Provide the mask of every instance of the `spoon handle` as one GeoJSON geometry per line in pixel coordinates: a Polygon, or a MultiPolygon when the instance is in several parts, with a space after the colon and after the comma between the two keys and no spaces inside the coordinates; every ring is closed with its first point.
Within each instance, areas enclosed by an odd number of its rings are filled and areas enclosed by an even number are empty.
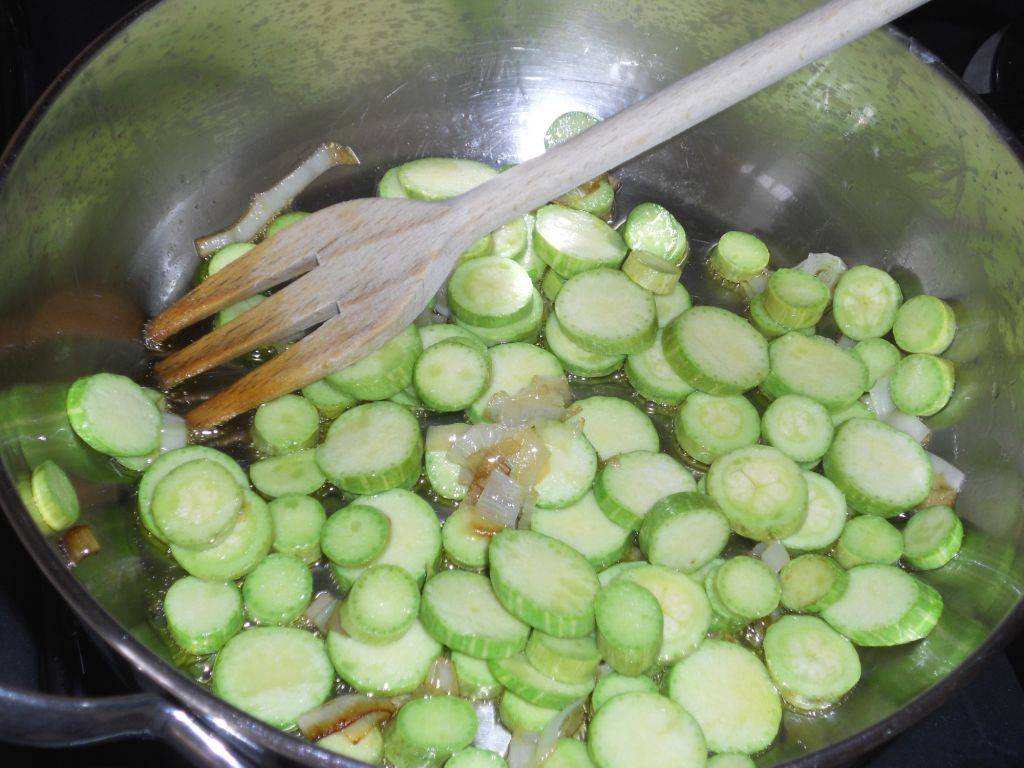
{"type": "Polygon", "coordinates": [[[737,49],[541,155],[517,166],[451,202],[479,224],[480,235],[520,214],[533,209],[660,144],[779,81],[794,72],[922,4],[927,0],[832,0],[737,49]]]}

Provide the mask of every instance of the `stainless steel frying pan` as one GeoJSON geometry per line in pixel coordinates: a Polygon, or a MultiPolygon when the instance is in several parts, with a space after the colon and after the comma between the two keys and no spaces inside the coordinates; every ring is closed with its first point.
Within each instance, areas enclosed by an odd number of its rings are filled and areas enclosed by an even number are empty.
{"type": "MultiPolygon", "coordinates": [[[[147,621],[160,579],[159,558],[136,534],[130,486],[109,484],[109,468],[82,457],[60,417],[62,388],[80,374],[102,370],[143,372],[147,358],[137,340],[141,322],[186,289],[198,261],[191,240],[233,220],[253,193],[270,185],[318,143],[331,138],[357,147],[363,166],[330,172],[303,195],[299,207],[310,208],[369,191],[384,168],[419,155],[463,155],[496,162],[520,160],[541,152],[543,130],[554,116],[574,108],[606,116],[807,8],[814,0],[506,0],[167,0],[149,6],[82,55],[43,97],[0,162],[0,495],[10,525],[75,612],[148,693],[108,700],[58,700],[16,691],[0,691],[0,737],[53,745],[131,735],[165,737],[195,761],[219,765],[354,765],[253,720],[221,702],[170,664],[171,652],[147,621]],[[55,543],[37,533],[15,490],[31,467],[49,455],[73,472],[102,551],[71,569],[55,543]]],[[[865,680],[834,716],[813,718],[787,713],[780,741],[759,763],[830,767],[844,762],[911,724],[952,692],[1019,624],[1024,577],[1021,356],[1024,349],[1024,178],[1021,151],[929,54],[892,32],[878,32],[622,169],[622,208],[650,198],[672,207],[696,240],[712,240],[727,227],[760,232],[779,260],[793,262],[821,249],[892,270],[908,293],[921,290],[956,300],[962,329],[955,347],[959,398],[930,447],[970,474],[957,506],[969,528],[963,552],[950,566],[922,577],[942,591],[947,607],[937,630],[923,643],[864,653],[865,680]]]]}

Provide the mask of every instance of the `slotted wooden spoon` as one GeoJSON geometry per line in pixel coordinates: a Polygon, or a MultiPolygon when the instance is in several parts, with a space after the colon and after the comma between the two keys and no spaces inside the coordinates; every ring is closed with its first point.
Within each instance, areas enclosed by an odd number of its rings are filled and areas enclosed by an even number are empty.
{"type": "Polygon", "coordinates": [[[187,417],[192,429],[210,428],[269,400],[320,379],[379,347],[414,320],[447,278],[461,253],[484,234],[646,151],[784,78],[789,74],[922,4],[926,0],[833,0],[733,52],[534,159],[517,166],[458,197],[436,203],[404,199],[358,199],[330,206],[275,234],[208,279],[149,323],[146,340],[154,344],[234,303],[293,278],[299,278],[235,320],[160,361],[154,369],[162,385],[172,386],[257,347],[321,325],[313,332],[190,412],[187,417]]]}

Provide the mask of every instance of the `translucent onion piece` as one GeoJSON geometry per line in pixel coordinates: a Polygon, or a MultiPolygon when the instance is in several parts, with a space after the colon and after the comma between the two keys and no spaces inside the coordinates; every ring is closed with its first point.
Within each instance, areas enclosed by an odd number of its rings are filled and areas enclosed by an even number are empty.
{"type": "Polygon", "coordinates": [[[765,291],[769,277],[773,270],[765,270],[765,271],[745,281],[738,284],[750,300],[765,291]]]}
{"type": "Polygon", "coordinates": [[[185,447],[188,443],[188,428],[184,418],[172,413],[163,413],[162,418],[160,453],[185,447]]]}
{"type": "Polygon", "coordinates": [[[476,502],[476,512],[486,520],[499,524],[504,528],[514,528],[526,499],[526,491],[522,486],[500,470],[494,470],[489,475],[476,502]]]}
{"type": "Polygon", "coordinates": [[[567,380],[563,377],[543,377],[535,376],[529,385],[514,395],[501,391],[495,394],[488,404],[486,414],[491,421],[512,426],[526,426],[549,420],[560,420],[565,416],[566,407],[572,399],[567,380]]]}
{"type": "Polygon", "coordinates": [[[583,724],[585,698],[581,698],[563,709],[551,720],[541,733],[537,742],[530,768],[537,768],[542,765],[554,750],[560,738],[569,737],[576,733],[583,724]]]}
{"type": "Polygon", "coordinates": [[[342,729],[341,732],[352,744],[357,744],[363,740],[374,728],[390,719],[392,714],[382,711],[372,712],[360,718],[350,725],[342,729]]]}
{"type": "Polygon", "coordinates": [[[763,563],[778,574],[790,560],[789,553],[780,540],[772,540],[767,542],[762,542],[756,545],[753,549],[753,554],[761,559],[763,563]]]}
{"type": "Polygon", "coordinates": [[[367,715],[377,713],[384,715],[384,719],[389,718],[397,711],[398,706],[393,700],[382,697],[373,697],[362,694],[344,694],[298,717],[298,728],[306,738],[314,741],[346,728],[367,715]]]}
{"type": "Polygon", "coordinates": [[[940,456],[929,453],[928,458],[932,460],[932,468],[935,472],[935,482],[937,486],[940,480],[950,489],[959,494],[964,486],[964,481],[968,477],[960,470],[959,470],[940,456]]]}
{"type": "Polygon", "coordinates": [[[519,436],[520,441],[518,447],[507,459],[511,477],[526,489],[531,490],[550,472],[550,451],[540,438],[536,430],[531,428],[523,431],[519,436]]]}
{"type": "Polygon", "coordinates": [[[448,452],[448,458],[464,467],[469,466],[469,458],[494,446],[501,441],[515,434],[516,430],[505,425],[488,423],[479,423],[471,426],[461,433],[451,445],[448,452]]]}
{"type": "Polygon", "coordinates": [[[466,507],[470,510],[469,523],[469,527],[475,535],[489,538],[500,532],[506,528],[504,522],[495,519],[482,514],[472,501],[465,498],[459,508],[466,507]]]}
{"type": "Polygon", "coordinates": [[[848,268],[846,264],[841,258],[829,253],[809,253],[806,259],[797,264],[795,268],[804,271],[817,277],[829,287],[831,292],[842,275],[848,268]]]}
{"type": "Polygon", "coordinates": [[[85,524],[70,527],[62,536],[61,543],[65,552],[73,564],[77,564],[83,559],[100,551],[101,547],[90,526],[85,524]]]}
{"type": "Polygon", "coordinates": [[[315,625],[320,632],[326,634],[331,619],[338,605],[338,599],[329,592],[324,591],[318,594],[310,604],[304,613],[304,615],[311,623],[315,625]]]}
{"type": "Polygon", "coordinates": [[[533,759],[539,737],[539,734],[523,732],[518,732],[513,734],[509,744],[506,758],[509,768],[533,768],[534,764],[533,759]]]}
{"type": "Polygon", "coordinates": [[[206,257],[232,243],[250,241],[279,213],[289,206],[292,201],[299,194],[313,181],[330,168],[340,165],[356,165],[360,162],[350,147],[329,142],[321,145],[295,169],[270,189],[255,195],[245,214],[231,227],[223,231],[196,240],[195,245],[200,256],[206,257]]]}
{"type": "Polygon", "coordinates": [[[458,679],[454,665],[448,657],[440,656],[434,662],[427,677],[418,692],[424,695],[458,695],[458,679]]]}
{"type": "Polygon", "coordinates": [[[512,734],[507,730],[498,717],[497,708],[492,701],[481,700],[473,703],[478,719],[478,728],[473,744],[477,747],[495,752],[501,755],[506,754],[512,734]]]}
{"type": "Polygon", "coordinates": [[[889,386],[889,377],[881,377],[869,391],[870,406],[872,410],[878,418],[884,420],[890,414],[895,411],[895,406],[891,398],[889,386]]]}
{"type": "Polygon", "coordinates": [[[527,499],[520,514],[516,527],[522,530],[526,530],[530,529],[532,518],[536,508],[536,494],[530,494],[527,499]]]}
{"type": "MultiPolygon", "coordinates": [[[[461,466],[459,481],[470,488],[465,500],[479,506],[485,528],[477,532],[486,535],[496,526],[505,528],[510,513],[505,510],[515,507],[517,516],[527,497],[550,470],[550,453],[534,428],[514,428],[507,425],[484,423],[468,427],[452,440],[448,452],[448,458],[461,466]],[[499,473],[503,476],[490,480],[494,473],[499,473]],[[502,510],[499,514],[496,507],[502,510]]],[[[445,435],[439,434],[427,439],[434,446],[443,446],[445,435]]]]}
{"type": "Polygon", "coordinates": [[[886,416],[884,421],[894,428],[910,436],[918,442],[922,444],[926,443],[931,433],[929,427],[919,418],[905,414],[899,411],[893,411],[886,416]]]}
{"type": "Polygon", "coordinates": [[[428,427],[425,438],[425,449],[427,452],[436,451],[448,451],[455,443],[457,439],[469,429],[468,425],[461,423],[455,423],[447,425],[437,425],[428,427]]]}

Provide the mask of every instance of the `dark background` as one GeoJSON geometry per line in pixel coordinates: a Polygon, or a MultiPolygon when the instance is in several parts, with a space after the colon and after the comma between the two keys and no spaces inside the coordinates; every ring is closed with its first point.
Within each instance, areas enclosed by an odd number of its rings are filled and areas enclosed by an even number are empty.
{"type": "MultiPolygon", "coordinates": [[[[100,695],[125,692],[127,687],[88,640],[8,531],[0,531],[0,682],[72,695],[100,695]]],[[[1024,764],[1024,639],[1018,639],[1005,655],[996,656],[965,689],[929,717],[861,763],[866,768],[1021,768],[1024,764]]],[[[4,145],[24,115],[45,88],[86,45],[116,21],[144,3],[133,0],[0,0],[0,146],[4,145]]],[[[980,55],[966,78],[1011,127],[1024,136],[1024,0],[936,0],[900,20],[897,26],[939,55],[949,68],[962,77],[983,43],[1002,31],[1001,45],[990,45],[991,55],[980,55]]],[[[57,760],[83,768],[181,765],[180,760],[159,743],[129,742],[120,744],[48,752],[0,745],[0,761],[5,766],[43,766],[57,760]]]]}

